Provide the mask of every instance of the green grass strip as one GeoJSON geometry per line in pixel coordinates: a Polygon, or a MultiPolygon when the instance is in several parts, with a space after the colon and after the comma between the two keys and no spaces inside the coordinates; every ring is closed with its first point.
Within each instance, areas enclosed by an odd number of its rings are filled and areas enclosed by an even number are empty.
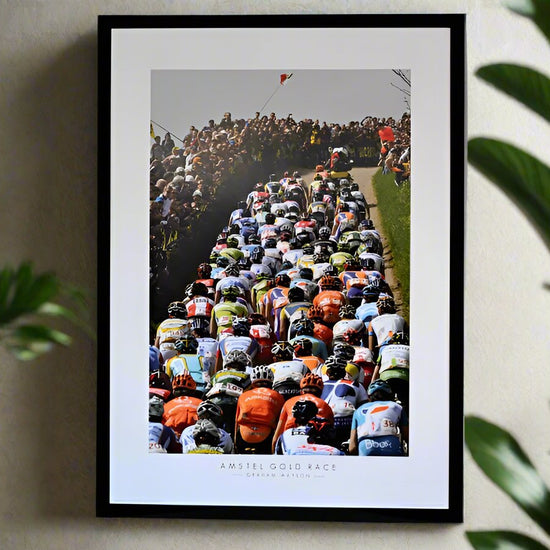
{"type": "Polygon", "coordinates": [[[410,261],[410,182],[405,182],[399,188],[395,184],[393,174],[383,174],[380,169],[373,178],[373,184],[376,195],[377,207],[381,218],[384,234],[388,238],[392,253],[394,274],[399,283],[403,302],[400,313],[408,322],[409,318],[410,261]]]}

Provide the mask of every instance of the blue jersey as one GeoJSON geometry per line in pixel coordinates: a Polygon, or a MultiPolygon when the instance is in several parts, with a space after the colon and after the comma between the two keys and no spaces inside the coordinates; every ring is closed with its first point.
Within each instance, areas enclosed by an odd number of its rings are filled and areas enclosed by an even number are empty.
{"type": "Polygon", "coordinates": [[[356,318],[362,321],[366,325],[375,317],[379,315],[378,309],[375,301],[370,303],[366,303],[358,307],[355,314],[356,318]]]}

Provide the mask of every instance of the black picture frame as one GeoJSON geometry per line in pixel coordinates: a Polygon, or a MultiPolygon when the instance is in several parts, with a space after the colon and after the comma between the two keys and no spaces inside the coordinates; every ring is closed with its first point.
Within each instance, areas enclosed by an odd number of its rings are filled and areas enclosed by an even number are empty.
{"type": "MultiPolygon", "coordinates": [[[[97,443],[97,488],[96,513],[102,517],[170,517],[236,519],[340,521],[363,522],[463,522],[463,334],[464,212],[465,186],[465,14],[413,14],[387,15],[351,14],[345,15],[172,16],[100,16],[98,22],[99,90],[98,107],[99,255],[98,259],[99,303],[98,319],[99,333],[97,443]],[[448,327],[446,367],[448,371],[448,386],[439,389],[448,401],[448,446],[442,449],[448,480],[446,505],[434,507],[414,504],[401,505],[398,498],[391,506],[325,505],[315,508],[315,513],[299,513],[307,505],[270,505],[269,495],[265,496],[265,505],[246,505],[239,501],[220,504],[177,504],[145,496],[126,501],[112,495],[113,466],[118,459],[113,453],[113,443],[118,435],[113,430],[113,417],[122,414],[113,401],[123,387],[113,374],[117,367],[116,340],[113,336],[113,303],[119,290],[113,283],[114,262],[120,245],[113,221],[119,206],[111,191],[119,184],[114,168],[119,152],[114,150],[115,132],[122,130],[115,125],[117,103],[113,99],[113,75],[129,68],[120,64],[113,47],[120,31],[140,34],[152,29],[166,30],[189,29],[206,32],[210,29],[327,29],[327,33],[337,31],[380,29],[415,29],[419,34],[435,29],[448,33],[449,100],[448,105],[448,151],[445,142],[436,144],[445,148],[451,167],[448,177],[448,202],[448,219],[449,237],[445,245],[448,249],[448,309],[444,324],[448,327]]],[[[166,475],[160,471],[159,484],[166,475]]],[[[359,473],[356,482],[362,481],[359,473]]]]}

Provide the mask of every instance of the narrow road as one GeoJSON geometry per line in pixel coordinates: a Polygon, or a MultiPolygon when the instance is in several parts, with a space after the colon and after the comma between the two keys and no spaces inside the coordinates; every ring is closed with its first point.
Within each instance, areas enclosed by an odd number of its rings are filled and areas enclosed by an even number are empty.
{"type": "MultiPolygon", "coordinates": [[[[385,273],[385,277],[393,292],[396,306],[398,310],[402,307],[402,296],[400,284],[395,275],[393,267],[393,257],[389,242],[384,232],[379,212],[376,206],[376,198],[372,182],[372,178],[379,168],[377,167],[354,167],[351,172],[353,179],[359,186],[360,191],[363,193],[369,205],[370,211],[370,216],[376,228],[379,232],[381,236],[384,249],[383,255],[386,269],[385,273]]],[[[311,182],[315,174],[314,171],[307,170],[302,170],[301,173],[306,182],[311,182]]]]}

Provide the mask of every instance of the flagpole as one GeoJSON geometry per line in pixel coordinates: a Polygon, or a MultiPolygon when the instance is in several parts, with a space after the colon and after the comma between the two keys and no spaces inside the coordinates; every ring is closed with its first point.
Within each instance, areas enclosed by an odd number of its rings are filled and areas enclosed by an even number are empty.
{"type": "Polygon", "coordinates": [[[275,90],[267,100],[264,104],[259,111],[260,115],[263,110],[267,105],[276,93],[282,86],[281,84],[278,84],[277,88],[275,90]]]}
{"type": "Polygon", "coordinates": [[[168,133],[171,133],[169,134],[183,143],[183,140],[174,134],[169,130],[165,128],[156,122],[152,120],[150,122],[156,125],[168,133]]]}

